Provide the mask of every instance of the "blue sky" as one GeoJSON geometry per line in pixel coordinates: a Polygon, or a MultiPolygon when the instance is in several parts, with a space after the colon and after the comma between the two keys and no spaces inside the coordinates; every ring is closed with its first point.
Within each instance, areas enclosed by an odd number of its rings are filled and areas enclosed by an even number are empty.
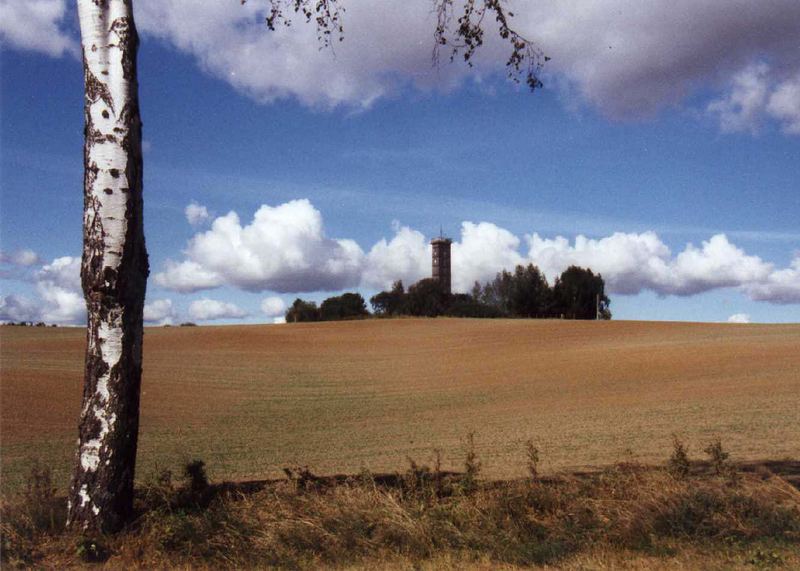
{"type": "MultiPolygon", "coordinates": [[[[343,49],[320,51],[302,25],[273,36],[234,2],[219,21],[219,7],[190,11],[178,0],[136,4],[141,36],[139,67],[145,146],[145,226],[151,265],[148,299],[150,321],[268,322],[297,296],[319,300],[343,289],[360,291],[367,297],[395,278],[411,281],[424,277],[430,262],[425,245],[441,228],[454,239],[454,281],[463,287],[516,263],[538,263],[551,278],[572,262],[601,271],[609,283],[615,319],[725,321],[735,315],[756,322],[800,322],[800,54],[793,33],[769,7],[718,23],[714,2],[677,3],[685,19],[666,23],[645,44],[680,40],[681,23],[696,16],[708,19],[695,50],[729,40],[727,49],[639,59],[635,32],[654,15],[642,12],[608,21],[587,7],[578,17],[551,9],[540,28],[525,11],[517,18],[553,57],[544,89],[532,94],[503,79],[501,46],[491,44],[473,71],[456,63],[432,70],[427,46],[407,29],[376,49],[366,14],[354,11],[343,49]],[[763,45],[747,31],[760,21],[789,39],[763,45]],[[579,28],[605,25],[609,33],[591,42],[579,28]],[[612,37],[622,49],[619,59],[600,51],[612,37]],[[195,203],[193,225],[185,209],[195,203]]],[[[74,12],[59,0],[43,0],[54,9],[33,19],[24,5],[9,1],[2,36],[2,101],[0,175],[3,318],[81,323],[76,261],[81,244],[83,89],[74,12]],[[40,40],[55,28],[62,41],[40,40]]],[[[427,42],[426,18],[403,22],[427,42]]]]}

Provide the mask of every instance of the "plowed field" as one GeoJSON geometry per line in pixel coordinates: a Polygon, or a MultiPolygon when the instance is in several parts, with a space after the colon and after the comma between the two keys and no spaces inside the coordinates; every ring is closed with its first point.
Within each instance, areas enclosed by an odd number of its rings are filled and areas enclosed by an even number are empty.
{"type": "MultiPolygon", "coordinates": [[[[212,480],[280,477],[283,467],[308,465],[315,473],[404,470],[408,457],[431,464],[435,447],[442,451],[443,468],[459,468],[466,434],[473,431],[485,477],[505,477],[525,474],[524,441],[533,439],[541,451],[543,470],[579,469],[626,460],[661,463],[669,456],[673,432],[686,442],[693,458],[716,436],[737,460],[799,458],[800,454],[800,325],[747,325],[646,322],[579,322],[540,320],[403,319],[292,325],[147,328],[138,476],[145,478],[161,469],[179,470],[181,463],[197,457],[206,461],[212,480]]],[[[66,484],[75,444],[81,391],[84,333],[81,329],[3,327],[0,331],[2,490],[18,488],[35,459],[50,466],[58,483],[66,484]]]]}

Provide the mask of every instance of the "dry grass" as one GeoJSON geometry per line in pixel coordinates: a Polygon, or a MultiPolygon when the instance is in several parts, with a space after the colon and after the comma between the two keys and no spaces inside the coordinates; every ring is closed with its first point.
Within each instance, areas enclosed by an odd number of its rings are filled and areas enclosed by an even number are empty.
{"type": "MultiPolygon", "coordinates": [[[[444,474],[418,467],[396,477],[361,475],[345,479],[322,479],[309,476],[254,485],[207,485],[197,479],[176,484],[168,477],[144,485],[137,495],[138,520],[117,536],[80,538],[35,516],[53,510],[52,496],[27,496],[2,506],[3,564],[63,569],[100,561],[108,569],[194,568],[375,569],[517,569],[531,566],[566,569],[748,569],[769,568],[796,569],[800,561],[800,492],[781,478],[765,471],[724,478],[706,474],[677,479],[664,470],[626,464],[588,475],[467,484],[463,475],[444,474]]],[[[63,515],[63,499],[56,509],[63,515]]]]}
{"type": "MultiPolygon", "coordinates": [[[[486,478],[525,476],[527,460],[519,452],[529,438],[540,449],[542,472],[607,465],[622,460],[661,462],[675,432],[687,445],[691,456],[699,457],[704,446],[719,435],[735,460],[797,458],[800,447],[800,325],[757,325],[501,320],[410,319],[275,326],[152,328],[146,329],[139,472],[144,477],[199,456],[207,461],[216,480],[279,477],[284,466],[307,464],[319,473],[393,470],[409,456],[432,463],[431,450],[440,448],[445,469],[460,465],[465,434],[474,431],[486,478]]],[[[35,458],[52,469],[54,482],[63,490],[71,464],[80,399],[84,332],[77,329],[4,327],[0,330],[2,490],[20,490],[35,458]]]]}

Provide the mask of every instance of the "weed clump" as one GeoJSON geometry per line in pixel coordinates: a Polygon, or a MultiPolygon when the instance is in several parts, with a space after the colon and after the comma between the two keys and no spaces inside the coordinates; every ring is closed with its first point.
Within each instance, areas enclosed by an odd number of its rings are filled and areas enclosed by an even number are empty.
{"type": "Polygon", "coordinates": [[[37,461],[32,465],[26,486],[21,496],[10,501],[4,498],[0,503],[0,550],[2,561],[15,565],[28,565],[32,563],[37,550],[37,546],[49,537],[63,532],[66,515],[66,499],[56,497],[56,489],[53,484],[50,469],[37,461]]]}
{"type": "Polygon", "coordinates": [[[534,444],[533,440],[530,439],[525,442],[526,461],[527,460],[526,464],[527,470],[531,480],[536,481],[539,477],[539,460],[540,462],[539,450],[534,444]]]}
{"type": "Polygon", "coordinates": [[[718,438],[708,444],[703,450],[709,458],[710,464],[716,475],[724,475],[729,472],[728,460],[730,455],[728,452],[723,449],[721,440],[718,438]]]}
{"type": "Polygon", "coordinates": [[[478,476],[482,466],[475,449],[474,433],[470,432],[467,436],[465,446],[464,473],[461,482],[461,488],[463,492],[468,494],[475,491],[478,485],[478,476]]]}
{"type": "Polygon", "coordinates": [[[684,479],[690,474],[690,463],[688,455],[688,450],[684,443],[678,439],[677,435],[673,435],[672,440],[673,451],[668,461],[668,470],[671,475],[677,479],[684,479]]]}
{"type": "Polygon", "coordinates": [[[209,486],[209,481],[205,469],[205,463],[201,460],[193,460],[186,465],[184,469],[185,474],[189,482],[189,487],[192,493],[201,494],[207,490],[209,486]]]}
{"type": "Polygon", "coordinates": [[[109,552],[102,543],[95,538],[85,538],[79,538],[76,549],[76,554],[83,562],[90,563],[101,563],[106,561],[110,556],[109,552]]]}

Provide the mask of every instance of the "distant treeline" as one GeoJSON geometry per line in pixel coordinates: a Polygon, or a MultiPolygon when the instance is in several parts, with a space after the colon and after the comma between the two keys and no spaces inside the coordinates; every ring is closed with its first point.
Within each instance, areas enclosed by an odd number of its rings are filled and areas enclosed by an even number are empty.
{"type": "Polygon", "coordinates": [[[463,317],[516,317],[523,318],[560,317],[572,319],[593,319],[598,315],[604,319],[611,319],[610,301],[605,292],[605,285],[602,277],[588,269],[571,266],[558,277],[551,288],[543,273],[534,265],[523,266],[519,264],[512,273],[505,270],[497,274],[495,279],[483,285],[476,281],[470,294],[446,294],[437,281],[429,278],[416,283],[404,291],[402,282],[396,282],[391,290],[382,292],[374,296],[370,300],[376,315],[446,316],[463,317]]]}
{"type": "Polygon", "coordinates": [[[347,292],[341,295],[328,298],[318,307],[316,303],[297,298],[285,314],[286,322],[332,321],[364,318],[370,315],[367,309],[365,300],[360,294],[347,292]]]}
{"type": "MultiPolygon", "coordinates": [[[[444,291],[439,282],[431,278],[420,280],[406,289],[401,281],[395,282],[389,291],[382,291],[370,299],[374,314],[378,316],[417,316],[432,317],[441,316],[487,318],[503,317],[589,319],[611,319],[610,300],[606,294],[604,281],[600,274],[595,274],[589,269],[571,266],[558,277],[551,288],[543,273],[535,265],[519,266],[512,272],[503,270],[493,280],[483,285],[476,281],[470,294],[450,294],[444,291]]],[[[313,302],[297,298],[286,314],[286,322],[329,321],[366,318],[370,315],[363,297],[357,293],[346,293],[324,300],[319,307],[313,302]]]]}

